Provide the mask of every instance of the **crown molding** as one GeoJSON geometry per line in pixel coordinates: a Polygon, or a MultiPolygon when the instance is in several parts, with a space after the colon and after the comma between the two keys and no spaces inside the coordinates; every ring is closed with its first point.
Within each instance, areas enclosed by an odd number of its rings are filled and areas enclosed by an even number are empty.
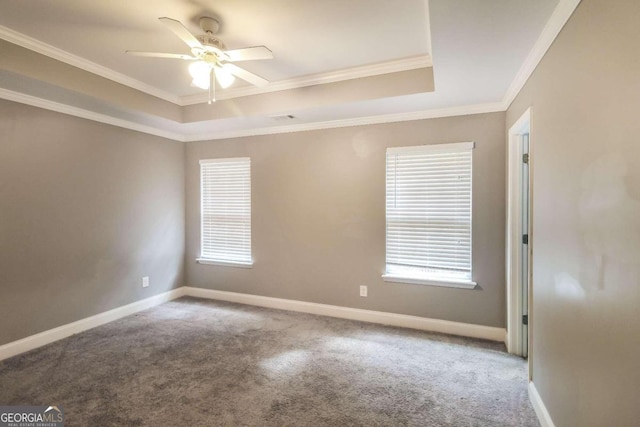
{"type": "Polygon", "coordinates": [[[11,101],[90,120],[140,132],[165,138],[180,142],[191,142],[211,140],[228,139],[244,137],[308,131],[346,127],[371,125],[398,122],[479,114],[505,111],[503,102],[470,105],[373,116],[361,117],[290,125],[222,132],[216,132],[194,135],[167,131],[159,128],[140,124],[53,101],[5,89],[0,88],[0,99],[11,101]]]}
{"type": "MultiPolygon", "coordinates": [[[[0,25],[0,38],[15,44],[76,67],[181,106],[185,106],[207,102],[209,97],[205,93],[180,97],[55,47],[23,34],[4,26],[0,25]]],[[[402,59],[330,72],[299,77],[270,83],[267,87],[261,88],[250,86],[226,90],[217,97],[221,100],[310,86],[427,67],[433,66],[430,55],[421,55],[402,59]]],[[[579,4],[582,0],[560,0],[533,47],[509,87],[502,100],[502,111],[507,109],[522,89],[533,72],[579,4]]],[[[104,119],[106,116],[73,107],[68,107],[75,110],[82,111],[86,114],[104,117],[100,121],[107,123],[104,119]]],[[[154,134],[166,132],[122,120],[133,126],[153,129],[154,132],[142,131],[154,134]]],[[[272,128],[264,128],[264,132],[275,133],[272,128]]],[[[255,135],[257,130],[246,130],[251,135],[255,135]]],[[[46,100],[40,99],[41,102],[60,105],[46,100]]],[[[176,140],[184,140],[182,135],[168,133],[180,137],[176,140]]],[[[224,133],[234,135],[245,131],[224,133]]],[[[339,122],[349,122],[353,119],[347,119],[339,122]]],[[[456,107],[464,110],[466,106],[456,107]]],[[[121,119],[111,118],[117,122],[121,119]]],[[[303,125],[292,125],[291,128],[303,125]]],[[[132,130],[130,126],[122,126],[132,130]]]]}
{"type": "Polygon", "coordinates": [[[184,135],[152,127],[98,113],[88,110],[21,93],[1,88],[0,89],[0,99],[3,99],[40,108],[94,121],[136,131],[169,139],[182,142],[184,141],[184,135]]]}
{"type": "MultiPolygon", "coordinates": [[[[184,106],[208,102],[208,93],[202,93],[180,97],[158,88],[53,46],[4,26],[0,25],[0,38],[9,42],[100,76],[180,106],[184,106]]],[[[251,86],[229,89],[220,92],[217,97],[221,100],[310,86],[390,73],[404,71],[432,66],[431,56],[427,55],[417,56],[330,72],[321,73],[273,82],[262,88],[251,86]]]]}
{"type": "MultiPolygon", "coordinates": [[[[417,69],[433,66],[430,55],[420,55],[411,57],[335,71],[304,76],[273,82],[264,87],[249,86],[227,89],[219,92],[216,97],[221,100],[274,92],[343,81],[417,69]]],[[[207,92],[181,97],[179,105],[184,106],[205,103],[209,100],[207,92]]]]}
{"type": "MultiPolygon", "coordinates": [[[[50,110],[128,129],[183,142],[225,139],[336,128],[418,120],[506,111],[531,75],[579,4],[581,0],[560,0],[531,51],[511,84],[502,101],[496,102],[391,114],[261,128],[199,134],[189,134],[172,132],[40,98],[0,88],[0,98],[50,110]]],[[[431,58],[425,55],[400,60],[275,82],[262,90],[251,87],[234,89],[224,96],[229,98],[289,89],[420,68],[432,65],[431,58]]],[[[144,84],[56,48],[37,41],[0,25],[0,38],[105,77],[111,78],[91,68],[93,66],[123,77],[125,81],[112,80],[133,87],[126,80],[144,84]],[[72,61],[78,61],[86,66],[80,66],[72,61]]],[[[194,96],[180,98],[169,95],[175,99],[169,101],[181,105],[189,105],[198,103],[194,96]]]]}
{"type": "Polygon", "coordinates": [[[9,42],[81,69],[148,94],[179,105],[180,103],[180,97],[150,85],[78,56],[23,34],[4,26],[0,25],[0,38],[9,42]]]}
{"type": "Polygon", "coordinates": [[[410,112],[344,119],[291,125],[223,132],[214,132],[205,134],[185,135],[183,141],[188,142],[237,138],[242,137],[288,133],[356,126],[359,126],[428,119],[489,113],[506,111],[502,102],[491,103],[470,105],[410,112]]]}
{"type": "Polygon", "coordinates": [[[508,109],[512,102],[522,89],[564,26],[568,21],[579,4],[582,0],[560,0],[558,4],[544,27],[539,37],[523,63],[507,91],[503,99],[505,110],[508,109]]]}

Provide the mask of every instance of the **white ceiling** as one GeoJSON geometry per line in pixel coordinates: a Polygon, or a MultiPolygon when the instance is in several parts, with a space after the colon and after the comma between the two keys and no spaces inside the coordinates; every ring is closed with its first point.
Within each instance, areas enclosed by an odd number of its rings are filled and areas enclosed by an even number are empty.
{"type": "MultiPolygon", "coordinates": [[[[298,111],[280,112],[294,114],[296,118],[290,125],[333,121],[457,107],[500,103],[559,0],[430,0],[429,8],[435,84],[434,92],[316,107],[298,111]]],[[[184,130],[190,134],[213,134],[217,132],[237,132],[251,128],[265,129],[282,125],[271,121],[266,117],[250,117],[218,120],[214,122],[202,122],[185,125],[184,130]]]]}
{"type": "MultiPolygon", "coordinates": [[[[231,48],[263,44],[273,50],[275,60],[242,63],[246,68],[274,82],[405,58],[432,54],[435,90],[411,95],[338,103],[285,111],[272,111],[268,114],[209,120],[183,124],[146,118],[146,122],[166,131],[177,132],[186,136],[245,133],[284,126],[268,118],[271,114],[292,113],[297,119],[285,125],[302,126],[309,124],[480,105],[490,106],[501,102],[557,6],[560,10],[559,0],[218,0],[155,0],[151,2],[132,0],[126,2],[73,0],[41,1],[24,1],[0,0],[0,21],[1,25],[178,96],[203,93],[189,86],[186,62],[132,57],[123,54],[126,49],[155,51],[188,52],[187,48],[156,19],[162,15],[181,20],[193,33],[198,33],[197,19],[205,14],[219,17],[223,26],[218,36],[231,48]]],[[[140,115],[122,110],[117,117],[141,123],[140,115]]],[[[73,96],[59,92],[58,97],[68,100],[73,96]]]]}
{"type": "Polygon", "coordinates": [[[181,60],[133,57],[124,53],[131,50],[180,53],[190,54],[189,48],[157,20],[164,15],[180,21],[195,35],[203,34],[197,22],[200,16],[216,16],[222,25],[217,36],[231,49],[265,44],[274,54],[274,60],[245,62],[243,67],[271,81],[278,81],[305,75],[321,73],[429,53],[426,2],[422,0],[401,0],[401,8],[395,0],[214,0],[93,1],[81,0],[23,1],[0,0],[0,24],[26,35],[181,97],[201,91],[191,86],[186,62],[181,60]]]}

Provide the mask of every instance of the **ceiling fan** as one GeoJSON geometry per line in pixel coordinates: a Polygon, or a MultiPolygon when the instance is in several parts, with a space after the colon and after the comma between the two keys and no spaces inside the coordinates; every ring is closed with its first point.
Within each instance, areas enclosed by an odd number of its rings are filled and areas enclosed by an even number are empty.
{"type": "Polygon", "coordinates": [[[209,17],[200,17],[199,24],[205,34],[200,36],[195,36],[179,21],[166,17],[162,17],[158,19],[191,48],[191,55],[171,53],[128,51],[126,53],[136,56],[177,59],[196,61],[189,65],[189,72],[193,79],[192,85],[209,91],[209,104],[215,100],[215,81],[217,81],[223,89],[229,87],[237,77],[259,87],[269,84],[267,80],[236,65],[232,62],[253,60],[272,59],[274,54],[266,46],[257,46],[230,50],[226,50],[225,45],[218,39],[214,37],[219,28],[219,23],[216,19],[209,17]]]}

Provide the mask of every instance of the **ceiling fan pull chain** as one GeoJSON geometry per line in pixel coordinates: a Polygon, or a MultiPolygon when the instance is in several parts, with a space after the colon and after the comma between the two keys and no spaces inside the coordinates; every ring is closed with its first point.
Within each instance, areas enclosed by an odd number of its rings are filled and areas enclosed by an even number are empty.
{"type": "Polygon", "coordinates": [[[211,105],[213,101],[214,103],[215,101],[215,83],[213,69],[212,67],[209,72],[209,80],[210,78],[209,87],[209,99],[208,104],[211,105]]]}

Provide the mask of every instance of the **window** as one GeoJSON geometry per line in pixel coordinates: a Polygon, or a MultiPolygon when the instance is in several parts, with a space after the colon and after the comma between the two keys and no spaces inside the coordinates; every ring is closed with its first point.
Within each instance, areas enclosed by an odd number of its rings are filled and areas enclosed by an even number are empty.
{"type": "Polygon", "coordinates": [[[471,249],[472,223],[472,151],[474,146],[473,142],[409,147],[388,148],[386,159],[386,272],[383,279],[389,281],[469,288],[473,288],[471,269],[472,264],[471,249]]]}
{"type": "Polygon", "coordinates": [[[201,256],[197,261],[201,263],[247,267],[252,266],[251,247],[251,191],[250,158],[229,158],[224,159],[200,160],[201,180],[201,256]]]}

